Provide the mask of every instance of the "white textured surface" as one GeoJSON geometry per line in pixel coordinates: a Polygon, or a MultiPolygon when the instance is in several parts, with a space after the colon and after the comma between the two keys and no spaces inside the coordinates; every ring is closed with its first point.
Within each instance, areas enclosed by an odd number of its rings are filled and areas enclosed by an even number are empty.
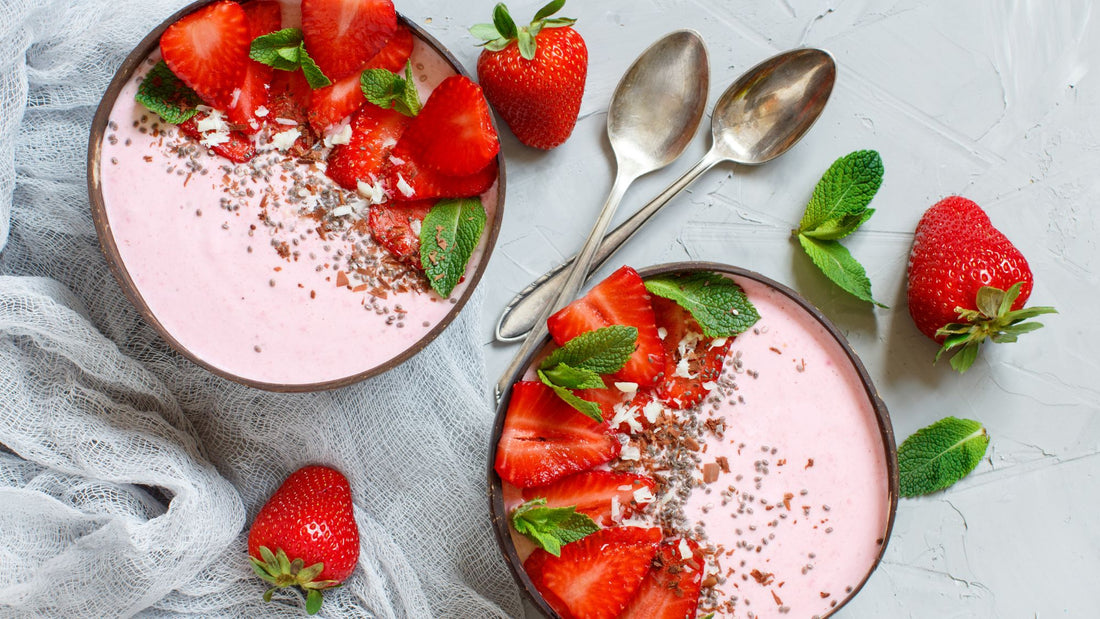
{"type": "MultiPolygon", "coordinates": [[[[509,190],[504,228],[485,279],[487,294],[483,327],[490,378],[503,370],[516,347],[490,343],[496,310],[536,276],[579,248],[611,184],[613,161],[604,135],[605,107],[620,74],[647,44],[674,28],[691,27],[703,34],[711,54],[711,101],[745,68],[780,50],[805,44],[829,49],[839,61],[838,86],[822,120],[798,147],[778,161],[753,171],[720,165],[680,196],[600,273],[624,263],[639,266],[688,259],[716,260],[749,268],[795,287],[840,326],[864,361],[891,411],[898,439],[947,414],[982,420],[993,438],[987,458],[971,476],[944,493],[900,503],[894,532],[884,562],[842,617],[1094,617],[1099,600],[1100,536],[1093,514],[1100,502],[1097,479],[1100,445],[1100,390],[1097,386],[1099,331],[1089,325],[1097,299],[1100,190],[1100,16],[1091,0],[962,2],[905,0],[805,1],[602,0],[567,4],[591,50],[590,74],[581,119],[571,140],[551,153],[534,152],[505,135],[509,190]],[[913,327],[905,305],[905,266],[913,228],[925,208],[951,193],[964,195],[984,206],[994,223],[1027,255],[1037,279],[1032,304],[1055,305],[1061,313],[1044,319],[1047,328],[1014,344],[991,347],[971,372],[961,376],[931,362],[937,348],[913,327]],[[789,238],[815,182],[836,157],[861,148],[877,148],[885,159],[886,181],[872,205],[878,212],[847,244],[869,271],[876,295],[893,308],[875,311],[828,284],[789,238]]],[[[434,18],[428,27],[472,69],[476,57],[463,28],[488,16],[488,3],[468,1],[449,3],[446,17],[428,1],[402,4],[409,15],[434,18]]],[[[618,222],[686,170],[709,145],[709,132],[703,130],[678,162],[640,181],[627,195],[618,222]]],[[[519,18],[529,16],[539,2],[511,6],[519,18]]]]}

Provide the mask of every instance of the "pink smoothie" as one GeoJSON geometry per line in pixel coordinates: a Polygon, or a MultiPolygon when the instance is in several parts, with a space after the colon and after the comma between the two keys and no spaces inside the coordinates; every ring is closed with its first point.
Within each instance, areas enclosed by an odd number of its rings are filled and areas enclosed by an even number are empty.
{"type": "MultiPolygon", "coordinates": [[[[497,207],[496,184],[480,197],[489,219],[480,245],[467,267],[467,283],[460,283],[446,300],[430,290],[423,275],[397,262],[372,240],[367,227],[368,197],[338,187],[324,175],[324,155],[317,161],[294,160],[262,138],[260,153],[247,164],[236,164],[209,152],[133,100],[138,84],[160,54],[152,55],[117,96],[102,143],[101,182],[108,231],[136,291],[176,346],[221,373],[261,386],[308,388],[362,374],[390,362],[431,334],[451,314],[483,257],[497,207]]],[[[456,74],[452,66],[427,43],[416,37],[411,61],[422,101],[444,77],[456,74]]]]}
{"type": "MultiPolygon", "coordinates": [[[[699,446],[694,450],[688,440],[672,446],[645,444],[643,431],[622,422],[624,451],[610,468],[647,473],[659,481],[659,491],[645,511],[622,524],[650,525],[657,523],[693,539],[708,550],[705,586],[698,610],[700,618],[714,611],[716,617],[825,617],[858,588],[873,567],[886,537],[891,507],[884,441],[874,408],[858,372],[842,347],[811,314],[779,291],[755,280],[735,277],[762,316],[754,327],[734,340],[722,374],[708,398],[690,411],[630,409],[629,400],[619,406],[614,424],[630,416],[641,423],[646,415],[672,424],[699,446]]],[[[525,559],[534,545],[512,531],[518,553],[525,559]]],[[[505,486],[505,501],[509,510],[521,501],[517,489],[505,486]]]]}

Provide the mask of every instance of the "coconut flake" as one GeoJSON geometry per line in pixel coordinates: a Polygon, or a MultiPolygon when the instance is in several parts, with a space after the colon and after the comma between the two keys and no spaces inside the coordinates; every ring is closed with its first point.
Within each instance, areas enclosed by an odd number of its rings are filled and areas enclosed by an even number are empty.
{"type": "Polygon", "coordinates": [[[272,144],[281,151],[285,151],[291,147],[301,135],[299,130],[296,127],[276,134],[272,136],[272,144]]]}
{"type": "Polygon", "coordinates": [[[289,126],[298,126],[298,121],[282,117],[278,117],[274,120],[277,124],[289,126]]]}
{"type": "Polygon", "coordinates": [[[621,520],[622,516],[621,504],[618,496],[612,496],[611,501],[611,513],[610,515],[613,522],[617,522],[621,520]]]}
{"type": "Polygon", "coordinates": [[[254,115],[261,118],[266,117],[270,113],[268,109],[264,106],[260,106],[255,110],[254,115]]]}
{"type": "Polygon", "coordinates": [[[422,228],[422,224],[421,220],[416,219],[412,219],[409,223],[410,229],[418,238],[422,228]]]}
{"type": "Polygon", "coordinates": [[[335,129],[328,133],[324,139],[325,146],[331,147],[331,146],[350,143],[350,139],[352,135],[352,129],[350,125],[345,123],[338,126],[335,129]]]}
{"type": "Polygon", "coordinates": [[[655,498],[649,488],[644,486],[634,491],[633,496],[635,501],[640,504],[644,504],[651,503],[655,498]]]}
{"type": "Polygon", "coordinates": [[[353,213],[352,207],[348,205],[342,205],[330,211],[331,215],[335,217],[340,217],[350,215],[353,213]]]}
{"type": "Polygon", "coordinates": [[[208,116],[196,122],[196,129],[203,133],[212,132],[223,133],[227,133],[230,129],[222,112],[216,109],[211,109],[208,116]]]}
{"type": "Polygon", "coordinates": [[[727,342],[728,338],[723,337],[719,338],[716,338],[711,342],[710,347],[715,348],[724,346],[727,342]]]}
{"type": "Polygon", "coordinates": [[[658,327],[657,332],[658,335],[660,339],[664,340],[667,336],[668,332],[666,328],[662,327],[658,327]]]}
{"type": "Polygon", "coordinates": [[[650,424],[652,424],[656,422],[662,410],[661,404],[655,400],[651,400],[645,404],[642,410],[643,415],[650,424]]]}
{"type": "Polygon", "coordinates": [[[696,377],[689,372],[689,364],[687,358],[681,358],[677,364],[676,368],[673,375],[677,377],[681,377],[689,379],[693,379],[696,377]]]}
{"type": "Polygon", "coordinates": [[[610,423],[610,428],[618,428],[624,421],[633,432],[640,432],[644,429],[636,418],[637,409],[632,407],[627,403],[615,405],[614,410],[615,414],[610,423]]]}
{"type": "Polygon", "coordinates": [[[370,183],[362,180],[357,182],[357,190],[360,196],[364,198],[371,204],[381,204],[387,201],[387,195],[384,187],[381,182],[370,183]]]}
{"type": "Polygon", "coordinates": [[[406,197],[411,197],[415,192],[414,190],[403,177],[399,172],[398,177],[398,181],[396,185],[398,190],[406,197]]]}
{"type": "MultiPolygon", "coordinates": [[[[639,461],[641,455],[638,447],[633,445],[627,445],[622,447],[620,454],[620,458],[625,461],[639,461]]],[[[636,492],[635,495],[637,497],[636,492]]]]}
{"type": "Polygon", "coordinates": [[[686,560],[691,558],[693,554],[689,545],[686,539],[682,538],[681,539],[678,544],[678,548],[681,558],[682,559],[686,560]]]}
{"type": "Polygon", "coordinates": [[[390,154],[389,159],[389,160],[393,165],[398,166],[403,165],[406,161],[390,154]]]}
{"type": "Polygon", "coordinates": [[[224,132],[212,132],[204,135],[201,141],[202,144],[211,147],[229,142],[230,138],[229,134],[224,132]]]}
{"type": "Polygon", "coordinates": [[[623,393],[630,394],[636,393],[638,388],[638,384],[634,382],[615,382],[614,386],[623,393]]]}

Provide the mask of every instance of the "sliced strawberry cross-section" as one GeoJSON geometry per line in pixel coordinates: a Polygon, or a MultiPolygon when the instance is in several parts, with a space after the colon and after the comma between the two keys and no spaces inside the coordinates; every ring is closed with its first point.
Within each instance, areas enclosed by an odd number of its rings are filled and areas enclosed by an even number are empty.
{"type": "Polygon", "coordinates": [[[700,326],[690,313],[674,301],[654,296],[652,302],[658,327],[664,329],[665,370],[656,387],[657,398],[668,407],[675,409],[687,409],[695,406],[709,394],[721,374],[725,360],[733,341],[733,337],[714,340],[705,336],[700,326]]]}
{"type": "Polygon", "coordinates": [[[496,158],[492,159],[486,167],[468,176],[449,176],[434,170],[419,161],[416,155],[410,152],[407,143],[402,142],[395,147],[389,163],[384,166],[382,173],[387,190],[394,200],[415,200],[431,198],[460,198],[476,196],[488,190],[497,179],[498,165],[496,158]]]}
{"type": "MultiPolygon", "coordinates": [[[[310,122],[316,132],[321,133],[358,109],[367,102],[360,84],[361,70],[337,81],[331,85],[314,91],[311,99],[309,113],[310,122]]],[[[363,70],[379,68],[395,72],[402,70],[411,54],[414,42],[411,30],[404,26],[399,26],[383,49],[366,63],[363,70]]]]}
{"type": "Polygon", "coordinates": [[[658,548],[657,555],[636,594],[619,619],[692,619],[696,617],[703,576],[704,563],[698,545],[692,540],[665,540],[658,548]]]}
{"type": "Polygon", "coordinates": [[[395,257],[402,262],[422,271],[420,255],[420,225],[437,200],[433,199],[419,201],[405,202],[393,202],[371,205],[368,220],[372,237],[395,257]]]}
{"type": "Polygon", "coordinates": [[[301,9],[303,37],[307,51],[328,78],[334,82],[360,70],[365,63],[379,52],[394,33],[397,26],[396,12],[392,0],[302,0],[301,9]]]}
{"type": "Polygon", "coordinates": [[[435,88],[410,126],[403,140],[418,162],[433,170],[449,176],[467,176],[485,168],[499,151],[499,140],[492,123],[489,108],[480,87],[465,76],[456,75],[446,78],[435,88]]]}
{"type": "Polygon", "coordinates": [[[161,36],[160,47],[163,58],[172,72],[197,93],[202,100],[213,107],[224,110],[233,102],[234,94],[244,78],[249,59],[248,54],[251,41],[247,16],[241,6],[229,0],[224,0],[208,5],[185,16],[169,26],[161,36]]]}
{"type": "MultiPolygon", "coordinates": [[[[241,131],[251,134],[258,132],[262,125],[257,114],[258,110],[267,105],[269,98],[269,89],[273,76],[274,68],[249,58],[244,76],[227,110],[228,117],[241,131]]],[[[281,28],[281,6],[276,0],[255,0],[242,5],[247,17],[250,40],[269,34],[281,28]]]]}
{"type": "Polygon", "coordinates": [[[619,616],[636,593],[649,570],[662,537],[660,528],[614,527],[600,530],[577,541],[562,546],[560,557],[555,557],[541,548],[534,551],[523,564],[536,587],[551,607],[565,619],[613,619],[619,616]]]}
{"type": "Polygon", "coordinates": [[[326,174],[342,187],[354,191],[358,189],[359,181],[376,186],[383,178],[383,168],[389,165],[390,154],[408,125],[410,118],[392,109],[386,109],[373,105],[364,105],[351,117],[351,135],[348,143],[335,146],[328,160],[326,174]]]}
{"type": "Polygon", "coordinates": [[[541,498],[548,500],[546,506],[551,508],[575,506],[577,512],[584,513],[602,526],[609,526],[631,516],[634,512],[652,501],[656,483],[648,476],[630,473],[599,470],[589,470],[566,476],[548,485],[526,488],[522,492],[525,501],[541,498]]]}
{"type": "Polygon", "coordinates": [[[533,381],[524,381],[514,384],[495,460],[495,469],[504,481],[521,488],[548,484],[571,473],[581,471],[609,461],[620,454],[621,444],[615,437],[607,433],[606,424],[600,424],[576,410],[562,400],[546,385],[533,381]]]}
{"type": "Polygon", "coordinates": [[[612,325],[635,326],[638,330],[638,347],[621,371],[612,375],[622,381],[633,382],[641,386],[652,386],[665,367],[665,354],[658,334],[649,294],[641,278],[634,269],[624,266],[598,284],[585,296],[574,301],[548,319],[547,324],[553,339],[560,345],[583,333],[612,325]]]}

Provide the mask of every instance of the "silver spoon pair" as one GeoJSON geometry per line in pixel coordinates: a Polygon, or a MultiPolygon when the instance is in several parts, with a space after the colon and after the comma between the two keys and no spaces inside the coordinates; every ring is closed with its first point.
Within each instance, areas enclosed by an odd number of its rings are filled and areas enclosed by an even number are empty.
{"type": "Polygon", "coordinates": [[[781,155],[798,142],[821,114],[835,84],[836,65],[829,53],[815,49],[800,49],[782,53],[760,63],[738,78],[719,98],[712,114],[712,146],[702,159],[652,201],[604,238],[606,229],[628,186],[640,176],[668,165],[681,154],[696,132],[707,97],[709,72],[706,49],[699,34],[685,29],[669,34],[645,50],[619,82],[608,108],[608,134],[616,160],[616,177],[609,196],[585,244],[576,257],[545,274],[517,295],[505,309],[495,332],[501,342],[528,338],[496,386],[498,399],[533,347],[546,335],[546,318],[574,299],[590,273],[598,268],[670,199],[719,162],[730,161],[746,165],[761,165],[781,155]]]}

